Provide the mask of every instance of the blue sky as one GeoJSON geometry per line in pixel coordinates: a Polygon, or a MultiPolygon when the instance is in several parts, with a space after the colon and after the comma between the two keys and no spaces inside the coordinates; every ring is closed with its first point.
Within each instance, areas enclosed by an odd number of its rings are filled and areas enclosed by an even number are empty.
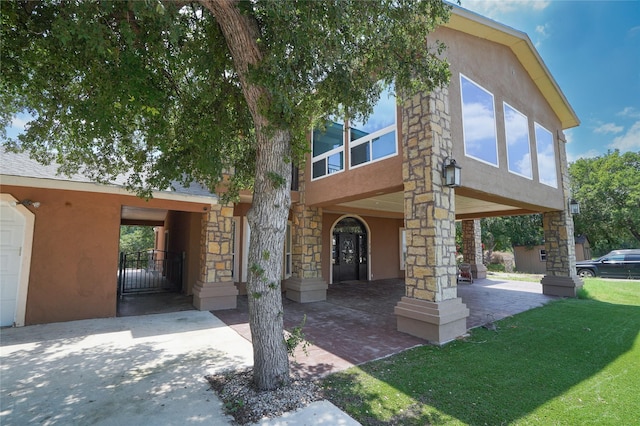
{"type": "Polygon", "coordinates": [[[618,0],[596,1],[574,0],[462,0],[461,6],[527,34],[581,121],[580,127],[565,131],[567,138],[566,150],[570,162],[582,157],[592,157],[604,154],[609,150],[618,149],[622,152],[631,151],[640,152],[640,0],[618,0]]]}

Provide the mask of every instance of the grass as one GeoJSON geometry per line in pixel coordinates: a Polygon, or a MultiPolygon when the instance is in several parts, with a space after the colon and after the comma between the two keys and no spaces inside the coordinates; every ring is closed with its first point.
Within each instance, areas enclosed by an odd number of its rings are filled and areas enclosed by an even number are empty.
{"type": "Polygon", "coordinates": [[[499,330],[474,329],[468,338],[456,341],[442,347],[423,346],[329,376],[321,382],[327,398],[364,425],[459,425],[463,424],[486,425],[534,425],[542,424],[565,425],[589,424],[608,425],[637,425],[640,414],[640,281],[588,279],[581,299],[564,299],[495,323],[499,330]]]}
{"type": "Polygon", "coordinates": [[[518,281],[535,282],[540,282],[544,275],[542,274],[534,274],[515,272],[510,273],[504,272],[497,272],[487,272],[487,279],[500,280],[518,281]]]}

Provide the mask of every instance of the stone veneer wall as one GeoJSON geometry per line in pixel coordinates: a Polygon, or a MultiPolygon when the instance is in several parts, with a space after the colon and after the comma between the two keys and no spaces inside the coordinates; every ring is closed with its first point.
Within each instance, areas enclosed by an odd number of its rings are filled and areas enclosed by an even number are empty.
{"type": "Polygon", "coordinates": [[[569,243],[570,239],[573,243],[573,222],[570,215],[567,211],[553,211],[543,213],[543,222],[546,256],[546,275],[568,277],[572,275],[576,275],[575,260],[575,245],[569,243]]]}
{"type": "Polygon", "coordinates": [[[292,227],[292,276],[285,282],[286,292],[286,297],[301,303],[326,300],[327,283],[322,278],[322,259],[321,255],[322,247],[322,212],[321,208],[305,206],[304,201],[305,181],[301,170],[299,182],[300,201],[292,205],[291,211],[292,227]]]}
{"type": "Polygon", "coordinates": [[[203,249],[201,255],[201,275],[200,280],[204,282],[233,282],[233,277],[232,232],[233,210],[233,206],[212,205],[210,211],[205,215],[202,225],[201,241],[203,249]]]}
{"type": "Polygon", "coordinates": [[[472,220],[462,220],[463,252],[463,261],[470,264],[473,277],[481,279],[486,278],[487,270],[483,262],[483,254],[481,236],[481,223],[479,219],[472,220]]]}
{"type": "Polygon", "coordinates": [[[292,233],[292,275],[305,279],[308,278],[317,278],[321,276],[322,223],[322,216],[320,208],[311,208],[304,205],[296,204],[292,210],[292,233]]]}
{"type": "Polygon", "coordinates": [[[455,216],[454,193],[452,189],[443,185],[442,165],[446,157],[451,156],[452,146],[448,100],[448,89],[443,88],[428,94],[418,94],[407,101],[403,106],[403,167],[405,223],[407,250],[405,277],[406,296],[399,301],[394,310],[398,330],[438,344],[445,343],[466,333],[466,319],[470,312],[457,296],[457,274],[455,240],[455,216]]]}
{"type": "Polygon", "coordinates": [[[543,213],[543,222],[546,256],[546,276],[541,280],[544,294],[571,297],[575,297],[583,284],[582,280],[576,275],[576,265],[574,230],[573,218],[568,210],[568,201],[570,193],[570,180],[564,142],[558,141],[561,185],[565,201],[564,210],[547,212],[543,213]]]}
{"type": "Polygon", "coordinates": [[[194,306],[200,310],[234,309],[237,305],[237,297],[238,291],[233,282],[232,228],[233,206],[212,205],[209,212],[203,215],[201,239],[201,248],[200,277],[194,288],[194,306]]]}
{"type": "Polygon", "coordinates": [[[448,88],[443,88],[428,94],[418,94],[405,102],[402,121],[404,138],[403,161],[404,201],[407,252],[405,285],[407,297],[437,302],[457,297],[456,277],[457,271],[455,257],[455,217],[454,194],[451,189],[443,185],[442,164],[452,151],[452,146],[448,100],[448,88]]]}

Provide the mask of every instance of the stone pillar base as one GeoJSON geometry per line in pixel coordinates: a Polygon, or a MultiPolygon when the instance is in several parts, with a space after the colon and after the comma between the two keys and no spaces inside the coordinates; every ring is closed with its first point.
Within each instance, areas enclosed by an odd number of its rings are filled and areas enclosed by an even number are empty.
{"type": "Polygon", "coordinates": [[[543,288],[543,294],[552,296],[571,297],[576,297],[578,291],[583,285],[583,281],[577,276],[573,276],[569,277],[565,276],[555,276],[545,275],[541,281],[543,288]]]}
{"type": "Polygon", "coordinates": [[[482,264],[471,264],[471,271],[473,275],[474,279],[485,279],[487,276],[487,269],[485,265],[481,263],[482,264]]]}
{"type": "Polygon", "coordinates": [[[307,303],[320,301],[324,301],[327,299],[326,294],[328,286],[326,282],[321,278],[311,278],[307,279],[295,278],[290,278],[285,281],[286,297],[299,303],[307,303]]]}
{"type": "Polygon", "coordinates": [[[424,339],[432,343],[441,345],[467,333],[467,325],[466,320],[469,315],[469,310],[459,297],[439,302],[434,302],[407,297],[403,297],[396,306],[394,311],[397,317],[397,330],[424,339]]]}
{"type": "Polygon", "coordinates": [[[238,290],[232,281],[224,282],[205,283],[198,281],[193,289],[193,304],[198,310],[205,311],[231,309],[237,308],[237,300],[238,290]]]}

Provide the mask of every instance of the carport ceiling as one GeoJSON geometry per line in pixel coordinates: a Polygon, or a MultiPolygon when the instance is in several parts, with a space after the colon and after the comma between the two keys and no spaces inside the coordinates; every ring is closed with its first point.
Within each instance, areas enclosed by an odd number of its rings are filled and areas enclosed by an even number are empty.
{"type": "Polygon", "coordinates": [[[139,207],[123,206],[121,210],[121,219],[124,220],[139,221],[143,221],[164,222],[168,212],[168,210],[160,209],[141,208],[139,207]]]}
{"type": "MultiPolygon", "coordinates": [[[[402,192],[396,192],[387,194],[377,195],[364,199],[347,202],[337,205],[341,207],[368,210],[374,210],[384,212],[390,212],[403,214],[404,210],[404,196],[402,192]]],[[[455,196],[456,216],[465,215],[485,215],[492,212],[503,212],[513,210],[520,210],[520,208],[515,206],[502,204],[463,196],[456,194],[455,196]]]]}

